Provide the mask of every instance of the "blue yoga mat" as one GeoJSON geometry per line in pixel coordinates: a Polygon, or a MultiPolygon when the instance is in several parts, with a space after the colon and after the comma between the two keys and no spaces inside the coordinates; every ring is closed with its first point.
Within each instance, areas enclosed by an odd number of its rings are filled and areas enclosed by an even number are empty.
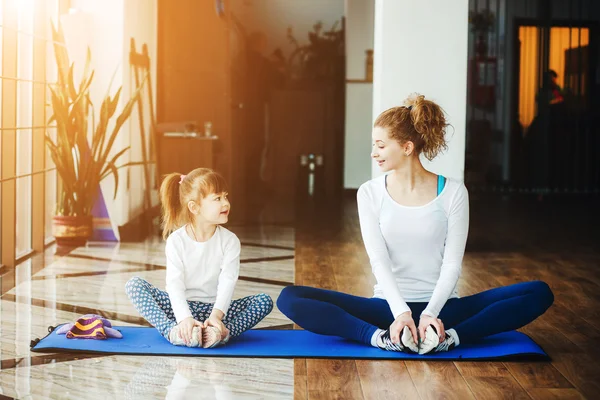
{"type": "Polygon", "coordinates": [[[225,346],[210,349],[190,348],[172,345],[153,328],[141,327],[114,327],[123,333],[123,339],[92,340],[88,339],[67,339],[65,335],[56,335],[56,329],[40,341],[31,349],[35,352],[75,352],[138,355],[160,355],[222,357],[308,358],[390,359],[428,359],[451,360],[482,360],[511,358],[545,360],[550,359],[542,348],[525,334],[514,331],[491,336],[476,344],[458,346],[452,351],[427,355],[419,355],[386,351],[336,337],[324,336],[301,330],[251,330],[233,339],[225,346]]]}

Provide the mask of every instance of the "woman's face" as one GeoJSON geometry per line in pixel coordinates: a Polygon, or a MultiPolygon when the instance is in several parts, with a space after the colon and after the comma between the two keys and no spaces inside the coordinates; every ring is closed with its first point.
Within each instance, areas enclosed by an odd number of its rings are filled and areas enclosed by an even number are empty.
{"type": "Polygon", "coordinates": [[[396,140],[390,137],[387,128],[375,127],[372,132],[372,149],[371,156],[377,163],[382,172],[385,172],[397,169],[409,160],[409,159],[403,146],[396,140]]]}

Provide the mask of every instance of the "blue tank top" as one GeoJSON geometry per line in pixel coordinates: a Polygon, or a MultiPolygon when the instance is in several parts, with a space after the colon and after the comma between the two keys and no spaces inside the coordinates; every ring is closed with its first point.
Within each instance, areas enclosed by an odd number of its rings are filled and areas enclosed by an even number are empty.
{"type": "Polygon", "coordinates": [[[438,182],[437,195],[439,196],[442,191],[444,187],[446,182],[446,178],[444,176],[440,175],[438,175],[438,182]]]}

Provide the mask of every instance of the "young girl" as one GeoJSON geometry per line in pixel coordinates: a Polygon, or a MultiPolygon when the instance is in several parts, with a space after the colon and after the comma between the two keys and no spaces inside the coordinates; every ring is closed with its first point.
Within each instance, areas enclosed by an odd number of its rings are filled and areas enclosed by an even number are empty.
{"type": "Polygon", "coordinates": [[[273,305],[272,298],[263,293],[231,301],[239,272],[241,244],[237,236],[220,225],[228,221],[230,206],[227,196],[227,184],[222,176],[208,168],[198,168],[185,175],[173,173],[166,176],[160,188],[163,216],[163,236],[166,240],[166,292],[158,289],[139,277],[131,278],[126,285],[126,292],[139,313],[173,344],[208,348],[227,343],[230,335],[234,337],[253,327],[271,312],[273,305]]]}
{"type": "Polygon", "coordinates": [[[436,175],[424,169],[419,156],[423,155],[430,160],[446,147],[445,132],[447,124],[443,110],[435,103],[420,96],[413,96],[406,101],[404,106],[391,108],[379,115],[374,124],[372,157],[385,174],[362,185],[357,194],[359,219],[363,239],[376,280],[373,298],[365,298],[322,289],[300,286],[284,288],[278,300],[278,307],[287,316],[303,328],[320,334],[340,336],[387,350],[425,353],[447,351],[461,344],[475,342],[487,336],[519,328],[529,323],[544,313],[553,302],[553,295],[547,284],[540,281],[528,282],[497,288],[462,298],[457,297],[456,287],[460,274],[469,226],[469,206],[467,190],[462,182],[436,175]]]}

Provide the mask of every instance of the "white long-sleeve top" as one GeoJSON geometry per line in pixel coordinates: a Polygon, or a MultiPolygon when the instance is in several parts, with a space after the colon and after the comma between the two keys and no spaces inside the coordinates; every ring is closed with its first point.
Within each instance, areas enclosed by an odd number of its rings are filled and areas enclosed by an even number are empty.
{"type": "Polygon", "coordinates": [[[214,308],[218,309],[227,314],[239,274],[241,245],[237,236],[225,228],[217,226],[214,234],[207,242],[198,242],[190,238],[186,232],[185,226],[176,230],[166,240],[166,287],[177,322],[179,322],[192,315],[186,300],[208,303],[214,303],[214,308]]]}
{"type": "Polygon", "coordinates": [[[374,297],[386,299],[395,318],[399,315],[410,310],[406,302],[429,302],[423,313],[437,318],[448,298],[457,297],[456,286],[461,273],[462,262],[468,233],[469,219],[469,206],[467,189],[462,182],[447,178],[445,187],[437,197],[426,205],[414,207],[399,205],[389,194],[386,187],[386,174],[365,183],[359,188],[357,195],[360,224],[363,239],[377,283],[374,288],[374,297]]]}

